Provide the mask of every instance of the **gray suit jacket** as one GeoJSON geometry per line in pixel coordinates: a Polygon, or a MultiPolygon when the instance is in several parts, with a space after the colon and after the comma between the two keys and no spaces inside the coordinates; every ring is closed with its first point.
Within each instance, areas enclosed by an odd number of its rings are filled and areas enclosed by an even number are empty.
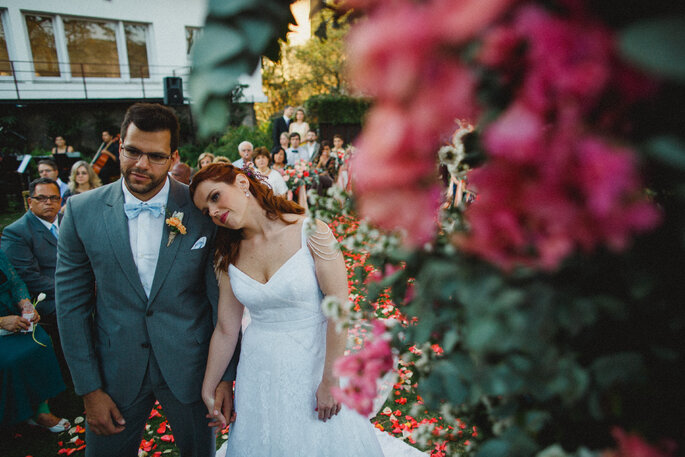
{"type": "MultiPolygon", "coordinates": [[[[178,234],[172,244],[167,247],[169,229],[165,223],[158,261],[149,298],[145,295],[131,251],[121,181],[75,196],[68,200],[66,211],[60,229],[56,278],[57,318],[65,356],[73,377],[76,393],[82,395],[100,388],[106,391],[118,405],[128,405],[134,400],[140,389],[152,350],[165,380],[178,400],[185,403],[201,400],[201,386],[207,360],[209,342],[217,317],[218,288],[212,264],[216,226],[192,204],[187,186],[170,178],[170,190],[166,212],[183,211],[187,235],[178,234]],[[191,249],[202,236],[208,241],[202,249],[191,249]]],[[[237,361],[236,354],[224,375],[224,380],[234,380],[237,361]]]]}
{"type": "Polygon", "coordinates": [[[19,219],[4,229],[0,245],[21,278],[27,286],[31,295],[35,298],[39,293],[44,292],[47,298],[37,306],[38,310],[41,314],[48,315],[55,312],[55,287],[54,280],[57,252],[57,240],[32,212],[28,211],[19,219]]]}

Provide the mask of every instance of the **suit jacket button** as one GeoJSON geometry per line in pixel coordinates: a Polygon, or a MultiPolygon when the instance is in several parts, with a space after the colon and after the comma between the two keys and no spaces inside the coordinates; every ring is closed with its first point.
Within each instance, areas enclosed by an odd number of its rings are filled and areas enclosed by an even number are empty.
{"type": "Polygon", "coordinates": [[[147,343],[143,343],[142,342],[141,347],[145,348],[149,348],[150,347],[149,343],[145,342],[147,343]]]}
{"type": "Polygon", "coordinates": [[[153,311],[152,310],[148,310],[146,313],[146,317],[147,315],[148,317],[153,315],[153,311]]]}

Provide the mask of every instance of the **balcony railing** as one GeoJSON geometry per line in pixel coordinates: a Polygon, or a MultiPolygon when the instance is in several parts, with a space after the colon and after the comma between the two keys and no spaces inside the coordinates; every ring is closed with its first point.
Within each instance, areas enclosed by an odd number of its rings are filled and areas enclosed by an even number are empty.
{"type": "Polygon", "coordinates": [[[163,78],[169,76],[181,77],[186,85],[191,66],[153,65],[142,65],[138,66],[81,62],[49,62],[6,60],[0,60],[0,100],[13,100],[20,101],[50,99],[72,99],[81,100],[111,98],[159,98],[163,96],[163,78]]]}

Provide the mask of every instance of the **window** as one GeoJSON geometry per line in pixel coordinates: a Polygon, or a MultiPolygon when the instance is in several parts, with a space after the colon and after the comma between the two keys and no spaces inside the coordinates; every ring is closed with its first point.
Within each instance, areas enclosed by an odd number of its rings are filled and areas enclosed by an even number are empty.
{"type": "Polygon", "coordinates": [[[99,22],[71,19],[63,19],[71,72],[73,76],[120,78],[119,58],[117,49],[116,32],[116,22],[99,22]]]}
{"type": "Polygon", "coordinates": [[[191,51],[193,46],[199,38],[201,34],[202,30],[200,27],[196,27],[186,26],[185,30],[186,32],[186,41],[187,45],[186,50],[187,56],[190,58],[191,51]]]}
{"type": "Polygon", "coordinates": [[[2,15],[3,11],[0,9],[0,76],[12,76],[12,69],[11,65],[9,61],[9,55],[5,36],[4,27],[2,21],[2,15]]]}
{"type": "Polygon", "coordinates": [[[149,71],[147,50],[146,41],[147,25],[125,23],[124,27],[126,39],[126,45],[131,78],[149,78],[149,71]]]}
{"type": "MultiPolygon", "coordinates": [[[[148,24],[125,23],[120,21],[86,19],[70,17],[27,14],[25,16],[33,58],[34,68],[36,76],[63,76],[60,72],[60,63],[64,72],[74,77],[120,78],[127,75],[133,78],[150,78],[147,45],[148,24]]],[[[4,59],[0,50],[0,62],[4,59]]]]}
{"type": "Polygon", "coordinates": [[[26,22],[34,65],[34,71],[37,76],[60,76],[60,70],[58,65],[57,50],[55,40],[53,20],[52,16],[26,15],[26,22]]]}

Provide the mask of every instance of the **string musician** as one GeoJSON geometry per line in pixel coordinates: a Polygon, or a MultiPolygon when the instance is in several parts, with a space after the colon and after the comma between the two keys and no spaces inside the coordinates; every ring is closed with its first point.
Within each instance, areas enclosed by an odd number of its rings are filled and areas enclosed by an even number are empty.
{"type": "Polygon", "coordinates": [[[107,184],[116,181],[120,176],[120,169],[118,156],[120,140],[118,132],[113,136],[110,130],[103,130],[102,135],[102,142],[91,163],[92,168],[99,177],[103,184],[107,184]]]}

